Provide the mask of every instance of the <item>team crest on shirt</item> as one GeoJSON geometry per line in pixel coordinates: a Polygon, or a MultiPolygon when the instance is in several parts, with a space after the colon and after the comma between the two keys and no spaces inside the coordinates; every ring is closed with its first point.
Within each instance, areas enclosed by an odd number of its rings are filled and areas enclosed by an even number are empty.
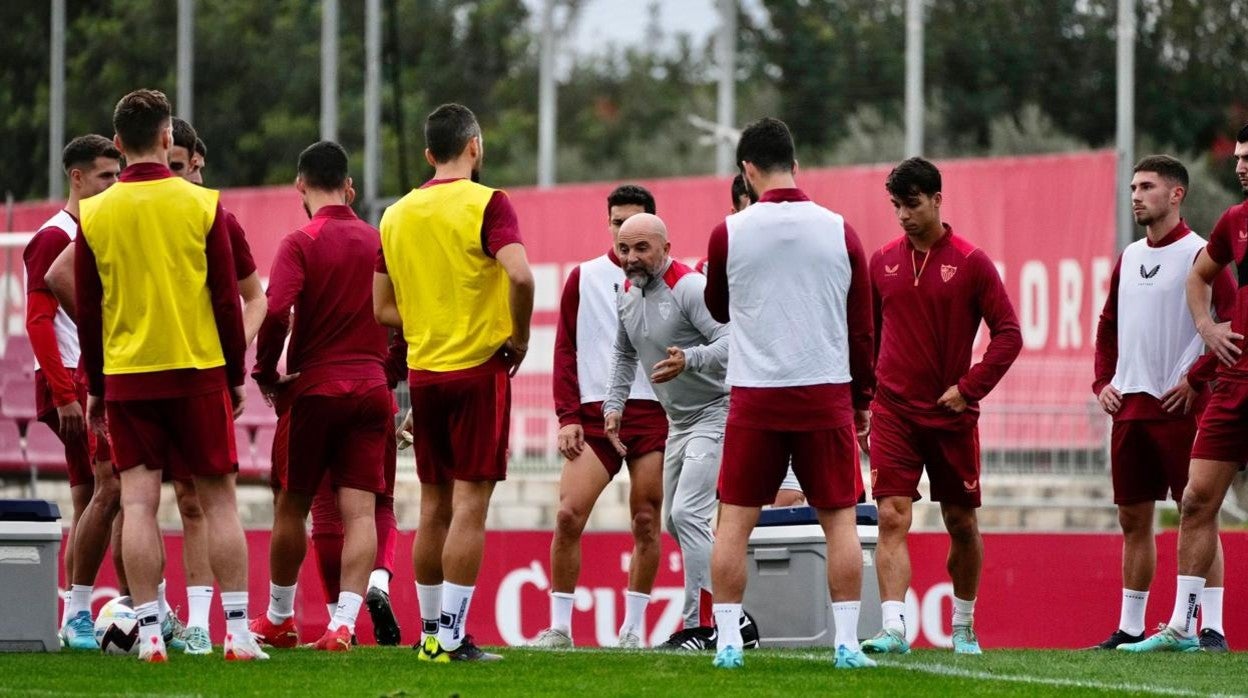
{"type": "Polygon", "coordinates": [[[943,282],[949,282],[955,275],[957,271],[957,266],[941,264],[941,277],[943,282]]]}
{"type": "Polygon", "coordinates": [[[891,265],[884,264],[885,275],[894,275],[898,272],[900,264],[891,265]]]}
{"type": "Polygon", "coordinates": [[[673,303],[668,300],[663,300],[658,303],[658,310],[660,315],[663,320],[669,320],[673,307],[673,303]]]}

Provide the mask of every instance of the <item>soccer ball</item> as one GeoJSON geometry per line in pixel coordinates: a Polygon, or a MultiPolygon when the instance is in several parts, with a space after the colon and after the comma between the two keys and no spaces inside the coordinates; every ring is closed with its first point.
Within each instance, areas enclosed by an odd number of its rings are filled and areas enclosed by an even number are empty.
{"type": "Polygon", "coordinates": [[[94,635],[102,651],[106,654],[122,655],[138,653],[138,640],[139,632],[137,615],[131,607],[125,604],[125,599],[119,597],[111,600],[104,605],[97,617],[94,628],[94,635]]]}

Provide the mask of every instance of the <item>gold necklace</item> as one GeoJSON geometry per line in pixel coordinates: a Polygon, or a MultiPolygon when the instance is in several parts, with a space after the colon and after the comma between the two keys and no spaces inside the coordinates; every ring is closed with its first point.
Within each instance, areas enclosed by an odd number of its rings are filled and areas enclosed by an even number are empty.
{"type": "Polygon", "coordinates": [[[912,267],[914,274],[914,286],[918,287],[920,277],[928,262],[931,256],[931,248],[926,252],[924,260],[921,266],[917,264],[915,256],[916,250],[912,247],[912,267]]]}

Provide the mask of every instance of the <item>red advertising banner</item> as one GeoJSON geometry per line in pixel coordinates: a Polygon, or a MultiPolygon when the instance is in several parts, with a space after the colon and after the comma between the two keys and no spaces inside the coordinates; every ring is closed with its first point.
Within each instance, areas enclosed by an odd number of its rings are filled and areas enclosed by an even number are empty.
{"type": "MultiPolygon", "coordinates": [[[[1075,648],[1089,646],[1106,638],[1115,628],[1119,617],[1121,537],[1108,534],[985,534],[985,563],[975,616],[977,631],[985,648],[1075,648]]],[[[488,532],[485,555],[467,627],[479,643],[519,645],[528,642],[549,624],[549,532],[488,532]]],[[[582,574],[576,593],[573,634],[578,646],[613,646],[624,613],[623,600],[631,539],[626,533],[589,533],[584,537],[582,574]]],[[[951,586],[944,568],[948,539],[939,533],[916,533],[909,538],[914,577],[907,597],[912,643],[920,647],[950,647],[951,586]]],[[[680,625],[682,562],[672,539],[664,535],[660,569],[647,617],[647,645],[662,643],[680,625]]],[[[400,565],[390,586],[391,597],[407,644],[416,642],[421,624],[408,553],[414,533],[403,532],[398,543],[400,565]]],[[[1176,534],[1169,531],[1158,536],[1157,576],[1150,596],[1147,619],[1149,629],[1169,618],[1175,592],[1176,534]]],[[[317,640],[329,618],[310,550],[299,580],[295,615],[305,642],[317,640]]],[[[248,532],[251,614],[265,611],[268,596],[268,531],[248,532]]],[[[1228,580],[1248,578],[1248,532],[1223,533],[1228,580]]],[[[1232,644],[1248,623],[1248,604],[1240,595],[1226,594],[1224,620],[1232,644]]],[[[185,609],[185,589],[180,565],[168,565],[169,604],[185,609]]],[[[106,564],[96,587],[96,609],[117,592],[111,566],[106,564]]],[[[225,627],[218,600],[214,600],[211,623],[215,642],[220,642],[225,627]]],[[[361,642],[372,643],[371,623],[363,610],[356,631],[361,642]]],[[[180,560],[181,536],[166,535],[167,559],[180,560]]]]}
{"type": "MultiPolygon", "coordinates": [[[[1107,293],[1114,255],[1114,154],[1101,152],[940,162],[944,184],[943,217],[958,233],[984,249],[998,264],[1020,319],[1025,348],[1010,372],[985,402],[980,434],[985,449],[1094,448],[1104,444],[1105,419],[1095,408],[1090,391],[1095,324],[1107,293]]],[[[515,385],[512,448],[520,456],[553,457],[557,425],[550,388],[555,323],[563,280],[574,265],[604,253],[610,244],[605,200],[614,182],[510,190],[537,282],[533,337],[528,358],[515,385]]],[[[814,200],[843,214],[860,234],[869,252],[901,234],[883,186],[889,165],[800,170],[797,182],[814,200]]],[[[710,230],[729,212],[729,180],[715,176],[642,181],[656,196],[658,212],[670,228],[674,254],[691,261],[704,256],[710,230]]],[[[307,220],[293,186],[225,190],[221,199],[245,227],[262,276],[266,275],[280,238],[307,220]]],[[[14,230],[32,231],[56,209],[50,204],[22,204],[15,208],[14,230]]]]}

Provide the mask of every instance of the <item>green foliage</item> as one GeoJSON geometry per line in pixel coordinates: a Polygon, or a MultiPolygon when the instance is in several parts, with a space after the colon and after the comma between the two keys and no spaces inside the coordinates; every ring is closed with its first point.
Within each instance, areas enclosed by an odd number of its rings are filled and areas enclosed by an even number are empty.
{"type": "MultiPolygon", "coordinates": [[[[925,47],[928,154],[939,157],[1025,153],[1107,146],[1114,133],[1115,0],[944,0],[928,3],[925,47]]],[[[739,122],[775,113],[793,126],[804,165],[890,161],[900,158],[905,25],[904,0],[761,0],[762,16],[741,12],[737,77],[739,122]]],[[[535,19],[526,0],[384,0],[382,194],[394,196],[428,176],[420,127],[427,112],[445,101],[461,101],[476,110],[486,133],[487,181],[504,186],[532,183],[536,169],[538,44],[535,19]]],[[[207,180],[220,187],[290,182],[296,153],[319,136],[319,0],[202,0],[197,3],[194,123],[209,146],[207,180]]],[[[635,21],[648,23],[644,45],[605,47],[576,58],[562,74],[558,102],[558,177],[561,182],[708,173],[714,152],[686,117],[714,117],[717,73],[710,46],[693,42],[682,27],[664,27],[642,10],[635,21]]],[[[1248,117],[1248,35],[1239,30],[1248,14],[1248,0],[1139,0],[1137,115],[1141,141],[1207,161],[1209,193],[1223,206],[1235,197],[1226,141],[1248,117]]],[[[111,133],[111,108],[124,93],[139,86],[161,87],[175,100],[176,4],[167,0],[78,0],[68,3],[67,138],[86,132],[111,133]]],[[[46,0],[11,0],[0,4],[8,39],[0,48],[6,79],[0,83],[0,188],[22,199],[46,193],[49,11],[46,0]]],[[[352,154],[358,183],[363,159],[364,3],[340,4],[339,137],[352,154]]]]}

